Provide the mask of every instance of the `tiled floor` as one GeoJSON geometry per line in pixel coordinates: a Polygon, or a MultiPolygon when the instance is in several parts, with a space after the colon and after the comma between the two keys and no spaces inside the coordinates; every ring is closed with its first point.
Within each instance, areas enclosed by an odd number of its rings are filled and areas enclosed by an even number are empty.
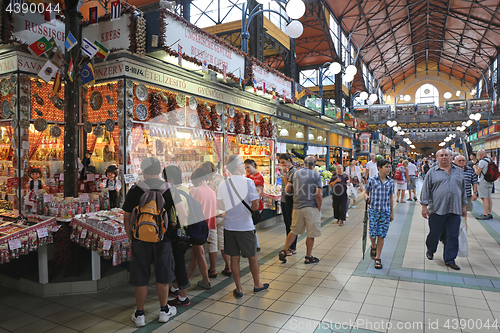
{"type": "MultiPolygon", "coordinates": [[[[383,270],[375,270],[368,252],[363,261],[361,247],[363,210],[364,204],[360,201],[357,209],[351,210],[346,226],[340,227],[332,222],[331,199],[324,199],[322,214],[322,236],[316,240],[313,254],[321,259],[320,264],[304,265],[305,239],[300,237],[298,254],[289,258],[285,265],[276,258],[284,240],[284,226],[280,220],[274,226],[258,231],[262,250],[259,254],[261,279],[272,284],[269,291],[253,294],[253,285],[247,262],[242,260],[242,281],[244,285],[244,298],[236,299],[232,296],[233,280],[222,275],[212,280],[213,288],[205,291],[193,286],[188,291],[193,305],[179,309],[178,314],[165,324],[157,323],[159,307],[153,283],[145,306],[147,326],[138,331],[129,318],[135,306],[134,289],[125,284],[97,294],[40,298],[6,288],[0,286],[0,332],[154,332],[325,332],[481,332],[498,331],[500,315],[500,216],[494,214],[495,220],[479,221],[473,217],[483,212],[481,204],[475,202],[473,214],[468,214],[469,258],[457,258],[457,262],[463,269],[458,272],[447,269],[442,260],[442,245],[431,262],[425,258],[425,238],[428,231],[427,221],[420,216],[420,205],[414,201],[396,205],[396,217],[390,228],[382,254],[383,270]]],[[[500,215],[500,194],[494,194],[494,211],[500,215]]],[[[223,267],[219,258],[219,272],[223,267]]]]}

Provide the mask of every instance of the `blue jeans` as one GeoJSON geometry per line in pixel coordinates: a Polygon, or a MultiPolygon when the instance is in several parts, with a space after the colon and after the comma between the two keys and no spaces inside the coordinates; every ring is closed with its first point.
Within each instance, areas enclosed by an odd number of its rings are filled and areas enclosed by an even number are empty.
{"type": "Polygon", "coordinates": [[[444,230],[445,235],[444,240],[444,249],[443,258],[445,263],[448,264],[454,263],[458,252],[458,239],[459,235],[461,218],[460,215],[448,213],[450,214],[443,215],[431,214],[428,222],[430,230],[426,240],[427,249],[431,254],[436,252],[440,236],[444,230]]]}

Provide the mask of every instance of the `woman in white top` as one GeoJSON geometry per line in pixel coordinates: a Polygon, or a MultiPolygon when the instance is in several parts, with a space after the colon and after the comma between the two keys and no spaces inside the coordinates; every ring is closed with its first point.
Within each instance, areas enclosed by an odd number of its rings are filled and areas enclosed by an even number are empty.
{"type": "Polygon", "coordinates": [[[352,196],[354,201],[351,207],[352,208],[356,208],[357,192],[358,189],[361,184],[362,180],[361,176],[361,172],[360,168],[356,164],[356,159],[352,158],[351,158],[350,162],[350,166],[349,167],[348,166],[346,171],[350,179],[351,183],[354,187],[353,196],[352,196]]]}
{"type": "Polygon", "coordinates": [[[398,167],[396,173],[400,171],[403,180],[399,180],[395,178],[396,184],[397,193],[396,198],[397,196],[397,202],[406,203],[406,201],[404,200],[407,187],[407,181],[409,178],[407,167],[409,162],[405,159],[402,163],[402,165],[398,167]]]}

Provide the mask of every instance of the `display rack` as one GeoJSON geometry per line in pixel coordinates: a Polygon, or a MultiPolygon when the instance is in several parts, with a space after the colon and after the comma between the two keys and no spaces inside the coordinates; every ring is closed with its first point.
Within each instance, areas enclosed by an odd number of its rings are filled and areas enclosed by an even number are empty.
{"type": "Polygon", "coordinates": [[[469,113],[482,113],[486,114],[492,112],[492,103],[491,99],[472,99],[467,101],[469,113]]]}
{"type": "Polygon", "coordinates": [[[414,104],[410,103],[400,103],[395,105],[395,113],[397,116],[406,115],[415,115],[415,108],[414,104]]]}
{"type": "Polygon", "coordinates": [[[446,101],[444,105],[444,112],[451,113],[461,113],[465,114],[467,107],[467,101],[465,100],[454,100],[450,101],[446,101]]]}

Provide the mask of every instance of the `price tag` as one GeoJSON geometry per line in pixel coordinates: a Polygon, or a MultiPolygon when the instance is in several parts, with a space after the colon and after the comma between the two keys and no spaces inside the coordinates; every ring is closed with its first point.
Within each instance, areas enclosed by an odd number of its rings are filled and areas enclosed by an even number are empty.
{"type": "Polygon", "coordinates": [[[80,237],[81,238],[83,239],[86,238],[87,234],[87,229],[82,229],[80,237]]]}
{"type": "Polygon", "coordinates": [[[19,238],[14,239],[8,241],[8,242],[10,250],[13,250],[21,248],[21,242],[19,238]]]}
{"type": "Polygon", "coordinates": [[[95,177],[95,175],[93,174],[88,174],[87,177],[87,181],[94,181],[95,177]]]}
{"type": "Polygon", "coordinates": [[[133,183],[136,181],[136,178],[134,174],[124,174],[124,180],[126,184],[133,183]]]}
{"type": "Polygon", "coordinates": [[[104,240],[103,246],[103,250],[110,250],[112,242],[110,241],[112,240],[104,240]]]}
{"type": "Polygon", "coordinates": [[[60,181],[64,181],[64,173],[61,173],[59,176],[60,181]]]}
{"type": "Polygon", "coordinates": [[[7,185],[9,188],[12,187],[18,187],[19,185],[19,178],[17,177],[13,177],[15,178],[9,178],[7,181],[7,185]]]}
{"type": "Polygon", "coordinates": [[[48,233],[46,228],[40,228],[36,230],[38,235],[39,240],[41,238],[48,237],[48,233]]]}
{"type": "Polygon", "coordinates": [[[51,232],[57,232],[61,227],[61,225],[58,225],[54,226],[51,230],[51,232]]]}
{"type": "Polygon", "coordinates": [[[22,149],[26,149],[29,150],[30,146],[30,145],[29,141],[23,141],[22,144],[22,149]]]}
{"type": "Polygon", "coordinates": [[[80,202],[89,202],[89,195],[87,194],[82,194],[78,197],[80,198],[80,202]]]}

